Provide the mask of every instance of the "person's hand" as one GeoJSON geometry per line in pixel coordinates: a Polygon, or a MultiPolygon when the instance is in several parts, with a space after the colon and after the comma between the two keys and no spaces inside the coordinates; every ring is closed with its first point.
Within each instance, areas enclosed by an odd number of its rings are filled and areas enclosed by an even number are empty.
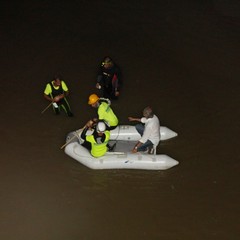
{"type": "Polygon", "coordinates": [[[61,99],[60,96],[57,96],[52,99],[54,100],[52,101],[57,102],[61,99]]]}
{"type": "Polygon", "coordinates": [[[120,95],[120,92],[118,91],[116,91],[115,94],[116,97],[120,95]]]}
{"type": "Polygon", "coordinates": [[[96,122],[97,124],[98,120],[97,118],[93,118],[92,120],[95,124],[96,122]]]}
{"type": "Polygon", "coordinates": [[[137,149],[135,148],[133,148],[131,152],[133,153],[137,153],[137,149]]]}
{"type": "Polygon", "coordinates": [[[93,123],[92,119],[91,121],[90,119],[86,124],[87,127],[90,128],[92,127],[93,123]]]}
{"type": "Polygon", "coordinates": [[[101,85],[98,83],[97,82],[96,87],[97,89],[101,89],[101,85]]]}

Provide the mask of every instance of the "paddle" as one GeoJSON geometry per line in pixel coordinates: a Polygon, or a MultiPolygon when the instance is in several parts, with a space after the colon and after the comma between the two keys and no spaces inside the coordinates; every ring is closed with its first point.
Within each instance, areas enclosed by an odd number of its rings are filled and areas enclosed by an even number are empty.
{"type": "Polygon", "coordinates": [[[52,102],[40,113],[42,114],[54,103],[52,102]]]}
{"type": "Polygon", "coordinates": [[[84,127],[76,131],[75,130],[75,135],[70,138],[65,144],[60,147],[60,149],[62,149],[67,145],[74,139],[77,137],[78,137],[78,133],[82,131],[85,127],[84,125],[84,127]]]}

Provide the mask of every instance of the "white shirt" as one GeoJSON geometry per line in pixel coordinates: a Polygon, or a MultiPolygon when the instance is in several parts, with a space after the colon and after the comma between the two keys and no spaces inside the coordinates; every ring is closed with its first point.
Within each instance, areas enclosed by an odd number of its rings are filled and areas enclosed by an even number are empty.
{"type": "Polygon", "coordinates": [[[143,117],[141,118],[141,122],[145,124],[145,126],[144,130],[143,135],[139,141],[142,143],[144,143],[148,140],[150,140],[156,147],[159,143],[160,139],[160,123],[158,118],[155,114],[152,118],[147,118],[143,117]]]}

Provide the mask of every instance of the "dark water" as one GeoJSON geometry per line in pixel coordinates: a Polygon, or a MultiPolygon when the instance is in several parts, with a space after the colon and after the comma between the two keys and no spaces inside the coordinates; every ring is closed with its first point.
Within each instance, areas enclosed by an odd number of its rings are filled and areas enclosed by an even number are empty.
{"type": "Polygon", "coordinates": [[[240,237],[239,179],[240,155],[238,140],[240,131],[239,91],[240,21],[240,1],[217,0],[213,1],[171,1],[61,1],[41,1],[1,1],[1,43],[0,47],[1,85],[0,89],[1,107],[1,130],[0,205],[1,211],[0,240],[47,240],[138,239],[201,240],[203,239],[234,240],[240,237]],[[96,91],[94,88],[97,66],[104,55],[110,55],[120,66],[124,75],[124,84],[120,100],[113,103],[113,108],[118,115],[122,124],[127,124],[128,115],[139,116],[146,105],[151,105],[163,124],[179,133],[177,138],[161,143],[157,152],[167,154],[180,162],[177,167],[164,171],[118,170],[97,171],[90,170],[64,154],[60,147],[64,142],[67,133],[83,126],[96,112],[87,105],[88,95],[96,91]],[[41,111],[49,104],[43,98],[43,90],[46,82],[50,80],[55,72],[61,72],[71,91],[70,101],[75,117],[55,116],[50,110],[41,115],[41,111]]]}

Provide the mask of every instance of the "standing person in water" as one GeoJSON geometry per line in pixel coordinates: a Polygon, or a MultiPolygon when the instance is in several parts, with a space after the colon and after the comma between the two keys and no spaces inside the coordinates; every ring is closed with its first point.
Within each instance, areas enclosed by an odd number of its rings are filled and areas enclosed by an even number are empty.
{"type": "Polygon", "coordinates": [[[47,84],[44,91],[44,98],[53,103],[53,107],[55,114],[59,114],[60,113],[60,109],[63,109],[67,115],[67,116],[72,117],[73,115],[71,111],[70,106],[66,98],[69,94],[69,90],[65,82],[62,80],[60,75],[55,75],[55,76],[52,81],[51,81],[48,83],[47,84]]]}
{"type": "Polygon", "coordinates": [[[109,56],[108,56],[104,58],[98,71],[96,87],[97,89],[101,89],[103,98],[107,98],[113,100],[118,98],[120,94],[121,74],[121,72],[119,68],[109,56]]]}

